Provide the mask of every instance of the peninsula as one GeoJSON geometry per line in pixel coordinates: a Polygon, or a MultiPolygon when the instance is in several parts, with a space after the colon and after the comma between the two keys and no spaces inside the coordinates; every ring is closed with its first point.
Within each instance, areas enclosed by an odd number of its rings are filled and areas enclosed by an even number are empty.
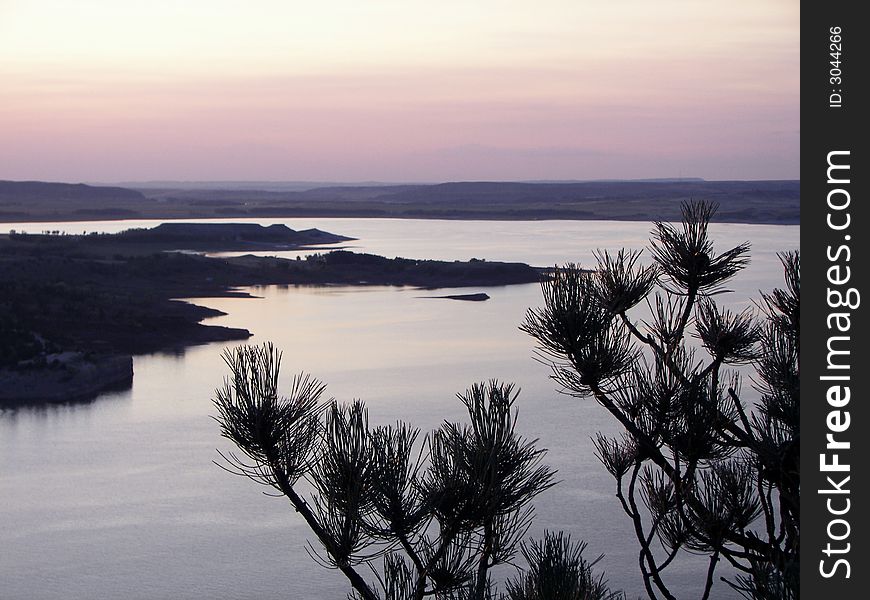
{"type": "Polygon", "coordinates": [[[336,244],[351,238],[317,230],[295,231],[279,224],[266,227],[254,224],[164,224],[152,229],[127,231],[117,234],[59,235],[15,234],[0,236],[0,386],[0,406],[18,401],[61,401],[91,397],[106,388],[128,385],[132,377],[129,357],[134,354],[178,350],[191,344],[246,339],[252,334],[247,330],[202,324],[201,320],[223,313],[178,299],[198,297],[247,296],[238,287],[273,284],[412,286],[425,289],[518,284],[540,281],[542,271],[524,264],[478,260],[450,262],[383,257],[340,250],[316,253],[298,260],[246,255],[228,259],[175,250],[313,249],[323,244],[336,244]]]}

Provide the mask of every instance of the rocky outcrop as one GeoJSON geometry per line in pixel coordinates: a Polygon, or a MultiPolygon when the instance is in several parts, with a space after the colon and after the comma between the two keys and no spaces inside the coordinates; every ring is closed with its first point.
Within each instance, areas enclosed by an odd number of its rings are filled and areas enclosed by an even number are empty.
{"type": "Polygon", "coordinates": [[[51,403],[78,402],[90,400],[105,391],[128,388],[132,385],[133,373],[132,357],[128,355],[95,355],[76,352],[63,353],[46,355],[38,359],[22,363],[13,368],[0,369],[0,406],[51,403]]]}
{"type": "Polygon", "coordinates": [[[118,242],[182,243],[224,250],[246,245],[266,244],[282,247],[289,247],[338,243],[354,239],[316,229],[298,231],[281,224],[266,226],[253,223],[181,223],[169,222],[150,229],[132,229],[113,236],[109,239],[118,242]]]}

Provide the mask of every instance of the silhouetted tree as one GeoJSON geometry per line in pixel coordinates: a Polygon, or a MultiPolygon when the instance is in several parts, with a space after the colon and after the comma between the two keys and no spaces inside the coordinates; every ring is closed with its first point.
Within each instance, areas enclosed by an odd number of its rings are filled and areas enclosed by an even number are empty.
{"type": "Polygon", "coordinates": [[[586,547],[585,543],[572,543],[569,535],[547,533],[541,542],[532,541],[528,544],[521,544],[521,551],[529,566],[527,571],[507,583],[507,593],[503,600],[615,600],[624,598],[623,594],[611,593],[602,577],[596,579],[591,569],[601,557],[590,563],[583,558],[582,554],[586,547]]]}
{"type": "Polygon", "coordinates": [[[782,254],[786,287],[763,296],[755,311],[734,312],[718,305],[713,298],[748,262],[748,242],[716,255],[707,230],[716,206],[705,202],[684,203],[682,226],[655,221],[651,242],[652,265],[642,266],[637,251],[598,252],[596,270],[588,271],[571,264],[559,269],[543,285],[544,307],[530,310],[521,328],[537,340],[544,360],[552,366],[554,378],[569,395],[595,398],[625,429],[620,439],[610,439],[600,434],[594,439],[598,457],[616,480],[618,500],[631,521],[640,548],[639,563],[649,597],[674,599],[663,574],[681,551],[709,555],[709,565],[699,598],[708,599],[717,565],[723,558],[741,574],[730,584],[750,599],[797,598],[799,553],[799,306],[800,262],[798,253],[782,254]],[[741,378],[735,365],[751,365],[760,399],[752,409],[741,398],[741,378]],[[628,313],[645,300],[650,315],[639,321],[628,313]]]}
{"type": "MultiPolygon", "coordinates": [[[[419,430],[406,424],[370,427],[365,406],[359,400],[347,405],[321,401],[325,385],[304,375],[295,378],[287,397],[278,392],[280,354],[272,345],[239,347],[223,356],[232,373],[214,399],[222,435],[234,442],[242,454],[224,454],[224,468],[274,489],[287,497],[321,544],[320,552],[311,551],[325,566],[339,569],[349,579],[355,599],[420,600],[427,596],[440,600],[480,600],[498,597],[490,576],[493,567],[512,561],[533,517],[532,499],[553,485],[554,472],[540,464],[545,451],[516,433],[516,392],[512,385],[492,381],[475,385],[459,396],[468,413],[470,424],[445,423],[418,444],[419,430]],[[314,491],[306,498],[298,490],[297,484],[304,479],[314,491]],[[375,582],[365,580],[360,567],[375,575],[375,582]]],[[[544,541],[521,549],[531,564],[527,575],[510,584],[507,599],[537,599],[608,600],[617,598],[601,579],[593,578],[590,564],[582,560],[581,547],[558,535],[546,534],[544,541]],[[546,595],[546,589],[561,589],[560,595],[546,595]]]]}

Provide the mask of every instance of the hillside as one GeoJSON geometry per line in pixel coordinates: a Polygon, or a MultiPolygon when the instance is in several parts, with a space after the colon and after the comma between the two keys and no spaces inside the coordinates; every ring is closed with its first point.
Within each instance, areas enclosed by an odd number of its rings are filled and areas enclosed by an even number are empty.
{"type": "Polygon", "coordinates": [[[78,184],[31,181],[12,181],[0,180],[0,219],[14,221],[31,220],[48,220],[55,214],[59,220],[110,219],[135,217],[139,211],[154,203],[138,191],[121,187],[95,186],[78,183],[78,184]]]}
{"type": "Polygon", "coordinates": [[[530,220],[560,219],[581,220],[678,220],[681,202],[691,199],[706,199],[720,203],[717,221],[743,223],[798,224],[800,220],[800,181],[711,181],[684,179],[678,180],[573,182],[462,182],[420,185],[385,185],[329,186],[300,190],[289,186],[284,191],[273,183],[265,183],[258,189],[254,183],[229,184],[222,190],[219,183],[157,187],[146,186],[138,189],[29,182],[0,182],[0,220],[9,222],[139,218],[157,219],[335,217],[530,220]],[[233,185],[255,186],[240,190],[233,185]]]}

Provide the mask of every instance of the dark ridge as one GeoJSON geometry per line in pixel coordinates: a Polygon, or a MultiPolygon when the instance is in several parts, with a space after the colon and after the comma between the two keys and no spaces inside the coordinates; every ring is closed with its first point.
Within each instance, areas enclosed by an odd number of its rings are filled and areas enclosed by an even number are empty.
{"type": "Polygon", "coordinates": [[[0,180],[0,201],[40,201],[79,200],[96,201],[131,200],[147,202],[147,198],[140,192],[122,187],[93,186],[85,184],[78,184],[32,181],[16,181],[0,180]]]}
{"type": "Polygon", "coordinates": [[[282,244],[290,244],[335,243],[352,239],[347,237],[315,229],[296,231],[282,224],[274,224],[267,226],[251,223],[164,223],[150,229],[134,229],[125,231],[118,235],[118,239],[125,240],[167,242],[173,241],[182,242],[258,242],[282,244]]]}
{"type": "Polygon", "coordinates": [[[709,181],[687,178],[683,179],[565,182],[453,182],[438,184],[369,185],[332,185],[311,189],[265,185],[265,189],[229,189],[217,184],[197,188],[187,183],[178,188],[144,187],[137,191],[122,188],[35,182],[0,182],[0,208],[6,221],[73,221],[95,216],[103,218],[204,219],[231,216],[288,218],[299,217],[404,218],[519,220],[680,220],[682,202],[692,199],[713,201],[721,206],[715,220],[722,222],[793,224],[800,223],[800,182],[787,180],[757,181],[709,181]],[[81,212],[97,209],[112,211],[100,214],[81,212]]]}
{"type": "Polygon", "coordinates": [[[114,235],[96,234],[85,245],[85,249],[99,246],[104,249],[108,247],[117,247],[119,252],[129,254],[137,248],[139,254],[161,250],[183,249],[206,252],[215,251],[293,250],[323,245],[332,245],[354,239],[317,229],[296,231],[282,224],[264,226],[254,223],[181,223],[175,222],[162,224],[150,229],[130,229],[114,235]]]}

